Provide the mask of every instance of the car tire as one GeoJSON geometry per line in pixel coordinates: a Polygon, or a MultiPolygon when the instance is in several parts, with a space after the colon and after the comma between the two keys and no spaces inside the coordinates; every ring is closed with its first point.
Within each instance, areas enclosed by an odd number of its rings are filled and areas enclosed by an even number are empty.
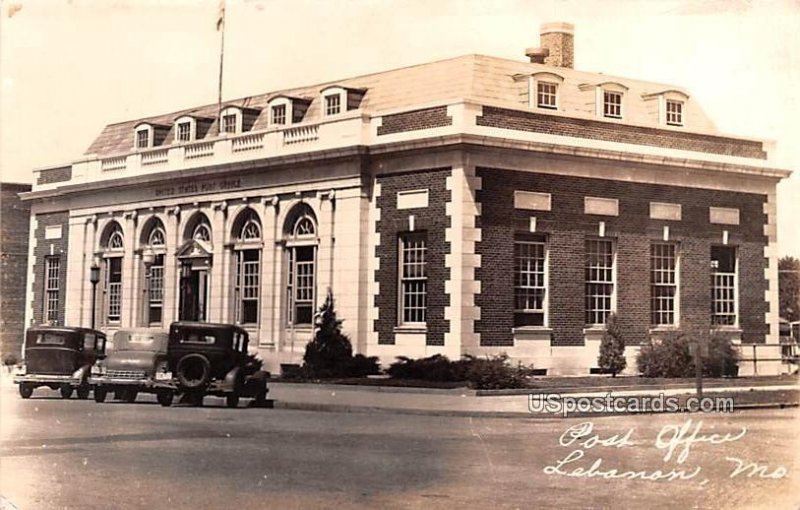
{"type": "Polygon", "coordinates": [[[94,390],[94,398],[95,402],[99,403],[103,403],[106,399],[108,392],[108,390],[104,388],[96,387],[94,390]]]}
{"type": "Polygon", "coordinates": [[[73,391],[73,387],[70,385],[65,384],[61,386],[59,390],[60,394],[63,399],[69,399],[72,395],[73,391]]]}
{"type": "Polygon", "coordinates": [[[19,386],[19,393],[22,399],[27,399],[31,397],[34,390],[34,388],[31,384],[21,383],[19,386]]]}
{"type": "Polygon", "coordinates": [[[158,393],[157,394],[157,400],[160,405],[164,407],[171,407],[174,397],[174,392],[170,391],[163,391],[158,393]]]}
{"type": "Polygon", "coordinates": [[[123,393],[122,398],[122,400],[127,403],[133,403],[135,402],[138,395],[138,391],[136,390],[127,390],[123,393]]]}
{"type": "Polygon", "coordinates": [[[181,387],[189,389],[198,389],[203,388],[208,385],[211,377],[211,366],[207,357],[201,354],[193,353],[182,357],[179,361],[176,368],[176,374],[181,387]]]}
{"type": "Polygon", "coordinates": [[[78,399],[82,399],[83,400],[88,399],[91,389],[91,387],[87,385],[82,385],[77,388],[77,395],[78,399]]]}

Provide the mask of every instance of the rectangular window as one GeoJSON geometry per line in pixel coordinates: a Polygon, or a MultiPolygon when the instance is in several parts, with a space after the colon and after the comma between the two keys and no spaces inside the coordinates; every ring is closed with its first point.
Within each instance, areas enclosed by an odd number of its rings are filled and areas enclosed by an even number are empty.
{"type": "Polygon", "coordinates": [[[147,129],[143,129],[136,132],[136,148],[149,148],[149,132],[147,129]]]}
{"type": "Polygon", "coordinates": [[[540,108],[557,109],[557,84],[548,82],[537,82],[537,104],[540,108]]]}
{"type": "Polygon", "coordinates": [[[683,125],[682,118],[682,112],[683,102],[679,101],[671,100],[666,100],[666,123],[669,125],[674,125],[679,126],[683,125]]]}
{"type": "Polygon", "coordinates": [[[288,249],[287,293],[288,297],[288,323],[295,325],[312,325],[313,321],[315,297],[315,278],[316,246],[297,246],[288,249]]]}
{"type": "Polygon", "coordinates": [[[178,141],[183,142],[191,141],[191,122],[182,122],[177,125],[178,137],[178,141]]]}
{"type": "Polygon", "coordinates": [[[222,132],[227,133],[236,133],[237,115],[235,114],[227,114],[222,117],[222,132]]]}
{"type": "Polygon", "coordinates": [[[427,269],[426,265],[427,237],[425,232],[403,233],[399,239],[399,264],[400,284],[399,309],[400,324],[424,324],[426,320],[427,294],[427,269]]]}
{"type": "Polygon", "coordinates": [[[121,317],[122,289],[122,257],[113,257],[106,260],[107,265],[106,278],[106,298],[107,322],[112,323],[118,323],[121,317]]]}
{"type": "Polygon", "coordinates": [[[514,326],[545,326],[546,271],[546,249],[544,237],[528,240],[516,240],[514,246],[514,274],[515,278],[514,295],[515,302],[514,309],[514,326]]]}
{"type": "Polygon", "coordinates": [[[713,246],[711,250],[711,321],[713,326],[733,326],[737,324],[737,263],[736,248],[728,246],[713,246]]]}
{"type": "Polygon", "coordinates": [[[286,125],[286,105],[274,105],[271,110],[271,123],[277,125],[286,125]]]}
{"type": "Polygon", "coordinates": [[[340,113],[341,106],[340,101],[340,94],[336,94],[325,96],[325,115],[334,115],[340,113]]]}
{"type": "Polygon", "coordinates": [[[236,314],[238,323],[243,324],[256,324],[258,320],[259,299],[260,291],[260,250],[243,250],[237,252],[236,281],[235,293],[236,297],[236,314]]]}
{"type": "Polygon", "coordinates": [[[164,269],[164,254],[159,255],[155,255],[153,263],[150,267],[148,293],[148,322],[150,325],[162,323],[163,299],[164,269]]]}
{"type": "Polygon", "coordinates": [[[607,239],[586,240],[586,261],[585,268],[586,288],[585,295],[586,323],[590,325],[605,324],[607,317],[612,311],[614,284],[614,254],[612,241],[607,239]]]}
{"type": "Polygon", "coordinates": [[[604,117],[621,118],[622,116],[621,110],[622,106],[622,92],[604,91],[604,117]]]}
{"type": "Polygon", "coordinates": [[[58,324],[59,292],[60,260],[59,256],[50,256],[45,258],[45,305],[44,318],[47,323],[58,324]]]}
{"type": "Polygon", "coordinates": [[[676,321],[677,271],[677,260],[676,245],[665,243],[652,243],[651,248],[651,254],[650,258],[651,264],[651,324],[656,326],[661,325],[674,325],[676,321]]]}

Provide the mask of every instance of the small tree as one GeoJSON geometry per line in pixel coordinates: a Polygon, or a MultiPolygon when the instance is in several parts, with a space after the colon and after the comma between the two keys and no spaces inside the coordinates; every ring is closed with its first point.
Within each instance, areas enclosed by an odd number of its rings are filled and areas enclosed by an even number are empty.
{"type": "Polygon", "coordinates": [[[318,311],[315,317],[315,338],[307,344],[304,359],[305,366],[311,376],[321,378],[338,376],[348,365],[352,357],[352,346],[348,337],[341,332],[342,321],[337,319],[332,292],[329,289],[325,301],[318,311]]]}
{"type": "Polygon", "coordinates": [[[627,362],[624,356],[625,344],[622,336],[622,332],[616,314],[611,313],[608,317],[606,322],[606,326],[601,343],[598,360],[598,366],[605,371],[611,373],[613,378],[618,373],[625,369],[627,362]]]}
{"type": "Polygon", "coordinates": [[[778,264],[779,276],[779,305],[781,317],[791,322],[793,321],[800,320],[800,261],[796,258],[787,256],[780,259],[778,264]]]}

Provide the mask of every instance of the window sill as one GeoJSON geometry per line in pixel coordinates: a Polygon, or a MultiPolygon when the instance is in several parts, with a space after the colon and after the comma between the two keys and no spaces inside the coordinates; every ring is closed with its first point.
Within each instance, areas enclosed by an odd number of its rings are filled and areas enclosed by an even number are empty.
{"type": "Polygon", "coordinates": [[[583,329],[583,333],[586,334],[601,334],[605,332],[606,331],[606,327],[603,323],[599,325],[595,325],[587,326],[583,329]]]}
{"type": "Polygon", "coordinates": [[[512,333],[524,333],[533,332],[548,333],[552,333],[552,328],[545,326],[518,326],[512,328],[512,333]]]}
{"type": "Polygon", "coordinates": [[[427,333],[427,329],[426,325],[422,324],[423,325],[406,325],[396,326],[393,331],[394,333],[399,334],[423,334],[427,333]]]}

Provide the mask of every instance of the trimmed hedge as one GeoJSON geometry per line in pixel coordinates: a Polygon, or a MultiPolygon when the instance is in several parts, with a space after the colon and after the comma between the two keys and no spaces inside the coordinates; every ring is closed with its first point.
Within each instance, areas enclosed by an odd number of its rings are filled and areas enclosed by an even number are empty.
{"type": "Polygon", "coordinates": [[[470,387],[477,389],[493,389],[524,388],[528,386],[528,379],[530,375],[530,368],[522,366],[513,367],[508,364],[508,356],[503,354],[494,357],[480,358],[468,355],[458,361],[451,361],[446,356],[436,355],[427,358],[413,359],[406,357],[397,357],[398,361],[394,363],[388,368],[387,372],[393,379],[411,379],[442,382],[467,382],[470,387]]]}

